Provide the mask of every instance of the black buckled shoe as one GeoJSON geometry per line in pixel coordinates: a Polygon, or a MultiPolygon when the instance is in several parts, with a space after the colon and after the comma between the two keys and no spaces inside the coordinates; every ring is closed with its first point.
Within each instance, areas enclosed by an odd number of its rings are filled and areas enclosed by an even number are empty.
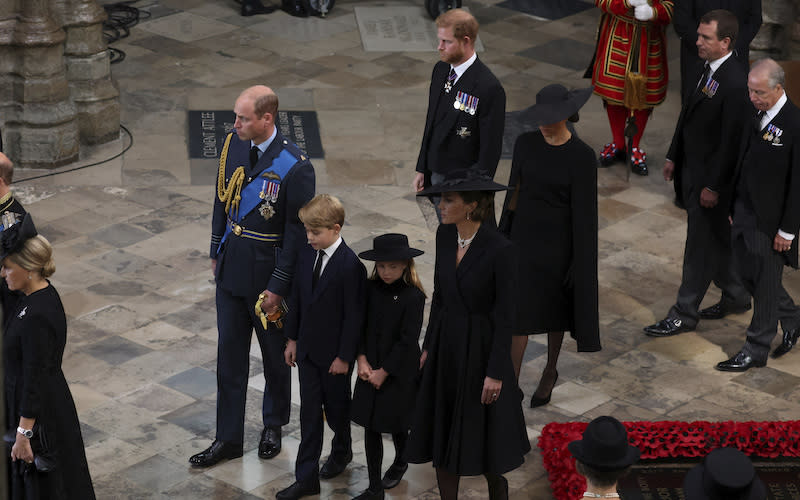
{"type": "Polygon", "coordinates": [[[282,439],[280,427],[265,427],[262,431],[259,443],[258,452],[259,458],[266,459],[270,459],[278,455],[281,450],[281,441],[282,439]]]}
{"type": "Polygon", "coordinates": [[[377,488],[375,489],[369,488],[363,492],[359,495],[353,498],[352,500],[384,500],[385,494],[383,488],[377,488]]]}
{"type": "Polygon", "coordinates": [[[346,456],[340,457],[335,457],[332,453],[328,458],[320,470],[319,475],[322,479],[331,479],[341,474],[345,469],[347,465],[351,462],[353,457],[352,452],[349,452],[346,456]]]}
{"type": "Polygon", "coordinates": [[[744,306],[726,305],[721,302],[699,311],[700,318],[705,319],[710,319],[712,320],[721,319],[731,314],[741,314],[751,309],[751,305],[749,302],[744,306]]]}
{"type": "Polygon", "coordinates": [[[785,331],[783,333],[783,338],[782,342],[771,354],[772,359],[778,358],[789,352],[794,346],[797,342],[799,336],[800,338],[800,328],[796,328],[791,330],[785,331]]]}
{"type": "Polygon", "coordinates": [[[320,485],[318,480],[313,482],[301,482],[297,481],[284,490],[279,491],[276,495],[276,500],[296,500],[306,496],[317,495],[320,493],[320,485]]]}
{"type": "Polygon", "coordinates": [[[243,456],[243,449],[242,445],[237,445],[217,440],[215,440],[210,447],[203,451],[190,457],[189,462],[194,467],[209,467],[214,465],[223,460],[237,458],[243,456]]]}
{"type": "Polygon", "coordinates": [[[667,317],[665,319],[644,328],[644,332],[649,336],[656,337],[667,337],[694,330],[694,327],[690,327],[684,324],[681,319],[667,317]]]}
{"type": "Polygon", "coordinates": [[[728,360],[717,364],[715,368],[720,371],[739,372],[743,372],[753,367],[762,367],[766,365],[766,362],[762,361],[761,362],[757,361],[749,355],[741,351],[728,360]]]}
{"type": "Polygon", "coordinates": [[[267,14],[271,13],[276,10],[274,6],[265,6],[258,0],[243,0],[241,3],[241,16],[251,16],[261,14],[267,14]]]}
{"type": "Polygon", "coordinates": [[[408,468],[408,463],[397,464],[395,461],[387,470],[382,479],[382,485],[383,489],[391,489],[395,487],[399,484],[408,468]]]}

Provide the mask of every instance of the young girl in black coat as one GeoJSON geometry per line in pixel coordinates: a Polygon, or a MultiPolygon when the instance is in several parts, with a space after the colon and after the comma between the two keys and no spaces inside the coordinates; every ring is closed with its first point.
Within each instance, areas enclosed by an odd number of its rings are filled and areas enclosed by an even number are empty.
{"type": "Polygon", "coordinates": [[[400,234],[386,234],[374,238],[373,249],[358,254],[362,259],[377,261],[367,286],[367,315],[365,331],[357,360],[357,379],[351,407],[353,422],[365,427],[365,447],[370,487],[355,499],[361,500],[384,499],[384,490],[397,486],[408,467],[404,454],[416,393],[416,378],[419,366],[420,352],[418,341],[422,325],[425,294],[415,269],[413,258],[424,252],[409,247],[407,236],[400,234]],[[383,454],[382,433],[391,433],[396,453],[394,462],[381,481],[381,469],[383,454]]]}

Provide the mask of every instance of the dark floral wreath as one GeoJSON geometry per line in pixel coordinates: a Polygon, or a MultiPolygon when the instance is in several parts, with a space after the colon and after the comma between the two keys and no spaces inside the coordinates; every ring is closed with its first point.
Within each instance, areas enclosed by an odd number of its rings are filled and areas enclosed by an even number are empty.
{"type": "MultiPolygon", "coordinates": [[[[693,422],[664,421],[660,422],[623,422],[629,436],[629,443],[641,450],[641,460],[703,457],[715,448],[724,447],[737,448],[749,456],[765,458],[790,457],[800,457],[800,421],[750,422],[715,422],[699,421],[693,422]]],[[[581,498],[586,486],[585,479],[575,471],[575,460],[566,447],[569,442],[580,439],[588,423],[582,422],[567,423],[550,423],[544,427],[538,441],[553,493],[556,500],[576,500],[581,498]]]]}

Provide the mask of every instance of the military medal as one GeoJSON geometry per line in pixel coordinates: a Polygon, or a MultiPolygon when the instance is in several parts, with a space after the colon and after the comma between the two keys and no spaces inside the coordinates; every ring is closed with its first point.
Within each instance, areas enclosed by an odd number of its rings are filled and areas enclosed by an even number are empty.
{"type": "Polygon", "coordinates": [[[456,135],[457,135],[462,138],[466,138],[470,136],[472,132],[468,130],[467,127],[462,127],[456,131],[456,135]]]}
{"type": "Polygon", "coordinates": [[[266,194],[265,188],[266,186],[266,179],[264,179],[262,183],[262,187],[260,192],[259,193],[259,198],[263,200],[265,198],[266,194]]]}
{"type": "Polygon", "coordinates": [[[261,215],[265,220],[269,220],[275,213],[274,207],[270,204],[266,202],[260,205],[258,210],[261,215]]]}
{"type": "Polygon", "coordinates": [[[704,87],[702,91],[710,98],[714,96],[719,86],[719,83],[711,78],[709,78],[704,87]]]}

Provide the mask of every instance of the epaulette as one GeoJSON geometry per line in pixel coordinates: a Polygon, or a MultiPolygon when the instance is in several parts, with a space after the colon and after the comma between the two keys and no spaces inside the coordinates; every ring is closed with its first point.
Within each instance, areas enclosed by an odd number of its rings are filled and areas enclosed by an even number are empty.
{"type": "Polygon", "coordinates": [[[283,138],[283,149],[287,151],[295,157],[299,161],[308,161],[309,159],[305,152],[302,151],[297,145],[285,138],[283,138]]]}

